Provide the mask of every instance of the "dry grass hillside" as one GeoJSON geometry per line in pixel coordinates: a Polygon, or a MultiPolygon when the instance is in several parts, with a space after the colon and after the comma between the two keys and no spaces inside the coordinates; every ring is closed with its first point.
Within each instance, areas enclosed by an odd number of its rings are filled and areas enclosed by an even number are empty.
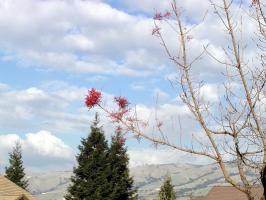
{"type": "MultiPolygon", "coordinates": [[[[225,185],[225,183],[219,168],[214,165],[202,165],[180,164],[167,164],[165,165],[148,165],[136,167],[131,169],[131,173],[134,178],[136,187],[138,187],[139,195],[140,199],[151,200],[155,199],[165,176],[170,175],[172,176],[172,181],[179,199],[188,199],[188,197],[191,193],[195,196],[200,196],[206,194],[213,185],[225,185]]],[[[32,193],[41,200],[62,200],[67,187],[70,183],[69,180],[71,176],[71,172],[67,171],[63,171],[59,172],[53,172],[47,173],[31,174],[29,179],[32,193]]],[[[238,177],[237,170],[231,167],[232,174],[237,179],[238,177]]],[[[249,174],[252,178],[256,177],[255,174],[249,174]]]]}

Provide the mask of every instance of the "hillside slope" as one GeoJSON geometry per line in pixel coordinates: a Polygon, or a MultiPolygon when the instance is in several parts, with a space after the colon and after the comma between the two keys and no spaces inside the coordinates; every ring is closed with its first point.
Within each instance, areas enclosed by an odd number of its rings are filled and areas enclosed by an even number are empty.
{"type": "MultiPolygon", "coordinates": [[[[131,169],[131,173],[135,180],[135,184],[138,189],[139,196],[141,200],[152,200],[156,198],[159,189],[166,175],[171,175],[173,184],[179,199],[187,199],[190,194],[194,196],[200,196],[206,194],[211,187],[215,185],[225,185],[223,177],[219,169],[216,165],[202,165],[180,164],[168,164],[164,165],[148,165],[136,167],[131,169]]],[[[66,189],[70,182],[71,172],[67,171],[62,171],[60,172],[54,172],[34,174],[30,174],[29,179],[32,193],[40,200],[62,200],[65,193],[66,189]]],[[[239,180],[238,174],[236,169],[230,167],[231,174],[235,179],[239,180]]],[[[249,174],[252,178],[256,177],[255,174],[249,174]]]]}

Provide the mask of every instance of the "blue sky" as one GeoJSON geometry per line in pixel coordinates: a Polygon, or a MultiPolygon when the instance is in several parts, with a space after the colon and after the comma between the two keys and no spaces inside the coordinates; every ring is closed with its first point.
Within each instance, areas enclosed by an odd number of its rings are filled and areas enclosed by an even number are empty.
{"type": "MultiPolygon", "coordinates": [[[[153,27],[153,13],[159,10],[163,12],[169,9],[170,1],[148,0],[90,0],[86,1],[76,0],[65,1],[53,0],[44,1],[38,0],[12,0],[0,2],[0,146],[0,166],[5,166],[7,162],[7,153],[12,147],[15,141],[20,140],[25,150],[25,164],[30,170],[59,169],[71,169],[80,139],[88,134],[90,122],[93,118],[94,111],[88,112],[84,105],[84,98],[88,89],[94,87],[100,90],[110,98],[114,96],[125,96],[131,104],[138,107],[143,116],[148,116],[153,111],[157,95],[160,114],[167,121],[173,118],[181,118],[185,131],[198,132],[197,125],[189,119],[187,108],[178,101],[178,88],[173,88],[170,82],[176,75],[175,66],[168,60],[157,39],[151,35],[153,27]]],[[[154,150],[149,142],[144,141],[140,143],[129,137],[127,142],[132,164],[163,163],[175,162],[184,159],[185,154],[177,153],[167,149],[154,150]]],[[[195,55],[202,49],[203,45],[211,44],[213,51],[219,54],[226,38],[222,40],[216,38],[224,32],[210,14],[198,29],[191,46],[191,56],[195,55]]],[[[202,92],[209,101],[217,103],[219,91],[219,80],[216,75],[222,71],[219,65],[208,58],[201,60],[195,70],[197,76],[206,80],[206,84],[202,92]]],[[[185,21],[189,27],[198,20],[210,7],[207,1],[196,7],[197,0],[190,0],[183,2],[176,1],[189,16],[185,21]]],[[[165,27],[166,35],[169,40],[170,48],[174,50],[177,46],[175,34],[165,27]]],[[[103,116],[102,122],[106,130],[107,138],[112,134],[111,123],[103,116]]],[[[173,127],[166,123],[166,130],[173,132],[173,127]]]]}

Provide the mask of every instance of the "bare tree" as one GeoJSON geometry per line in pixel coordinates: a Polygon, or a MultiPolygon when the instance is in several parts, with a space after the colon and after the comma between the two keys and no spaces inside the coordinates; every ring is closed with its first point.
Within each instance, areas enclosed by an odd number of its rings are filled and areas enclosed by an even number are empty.
{"type": "MultiPolygon", "coordinates": [[[[253,171],[257,174],[261,174],[261,180],[265,187],[266,145],[265,125],[266,121],[265,109],[266,101],[265,95],[266,67],[265,43],[266,41],[266,18],[264,14],[264,4],[259,0],[251,0],[248,12],[244,7],[241,2],[230,0],[209,0],[216,15],[223,27],[227,43],[222,47],[223,57],[218,57],[209,48],[208,44],[202,47],[202,51],[197,55],[192,57],[190,53],[189,44],[193,38],[193,32],[197,26],[189,26],[184,23],[184,18],[182,9],[177,6],[176,0],[172,0],[171,5],[171,10],[164,13],[157,12],[154,17],[154,28],[152,34],[157,36],[168,57],[174,64],[178,73],[175,82],[180,91],[179,96],[183,103],[187,106],[193,117],[200,127],[204,134],[205,140],[196,136],[192,138],[196,144],[189,146],[174,142],[168,139],[169,133],[165,133],[162,128],[163,120],[159,119],[155,115],[155,124],[152,125],[140,119],[137,112],[133,109],[129,110],[127,101],[125,106],[121,106],[122,98],[118,99],[119,110],[115,112],[110,111],[103,105],[99,99],[94,102],[103,109],[111,118],[114,122],[118,122],[127,131],[134,133],[137,138],[144,138],[150,140],[156,145],[164,145],[180,151],[207,157],[215,162],[220,168],[226,181],[234,187],[246,194],[247,198],[251,200],[263,198],[257,196],[253,189],[254,185],[261,184],[256,180],[249,178],[246,172],[253,171]],[[223,73],[220,78],[223,84],[224,92],[221,96],[219,103],[213,104],[205,100],[202,96],[201,91],[206,81],[195,74],[194,68],[198,66],[200,61],[204,56],[212,59],[224,68],[223,73]],[[247,52],[245,42],[242,37],[246,27],[243,24],[243,19],[241,16],[235,17],[233,10],[238,5],[238,11],[245,13],[251,22],[257,26],[257,31],[253,40],[256,51],[255,61],[252,61],[247,52]],[[164,34],[163,29],[165,24],[169,26],[177,36],[178,49],[173,50],[168,44],[167,39],[164,34]],[[240,181],[235,179],[231,174],[230,169],[227,164],[230,159],[230,165],[236,166],[239,176],[240,181]],[[153,126],[154,134],[147,134],[142,127],[153,126]]],[[[88,98],[92,95],[90,90],[88,98]]]]}

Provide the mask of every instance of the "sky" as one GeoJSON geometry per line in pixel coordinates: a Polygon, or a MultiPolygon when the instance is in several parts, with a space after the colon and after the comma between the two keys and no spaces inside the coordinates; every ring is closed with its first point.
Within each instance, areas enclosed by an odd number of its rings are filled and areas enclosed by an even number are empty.
{"type": "MultiPolygon", "coordinates": [[[[196,123],[191,120],[189,111],[178,99],[179,89],[171,85],[178,72],[173,64],[169,61],[158,40],[152,33],[154,23],[153,16],[155,12],[167,12],[170,8],[170,0],[161,0],[0,0],[0,160],[0,164],[2,168],[7,165],[9,152],[16,141],[20,141],[23,147],[24,164],[28,170],[40,171],[45,170],[65,170],[72,169],[80,140],[88,135],[90,124],[93,119],[95,111],[89,111],[84,105],[84,99],[88,89],[94,87],[100,90],[110,99],[114,96],[125,96],[131,104],[137,107],[143,117],[149,117],[157,103],[160,117],[167,121],[171,119],[181,119],[183,128],[186,133],[194,133],[199,131],[196,123]]],[[[187,26],[191,27],[195,24],[200,23],[194,33],[190,48],[192,57],[202,50],[203,46],[209,44],[211,51],[222,57],[222,48],[227,40],[220,22],[213,17],[213,11],[208,1],[191,0],[181,1],[177,0],[178,5],[187,16],[184,20],[187,26]],[[200,21],[208,10],[205,22],[200,21]]],[[[155,149],[151,143],[144,140],[140,142],[129,136],[126,143],[130,157],[131,166],[146,164],[157,164],[194,161],[205,162],[202,158],[188,156],[184,153],[165,148],[155,149]]],[[[220,65],[215,62],[210,58],[205,58],[199,62],[195,69],[195,73],[206,82],[201,92],[205,99],[216,104],[222,91],[220,81],[217,77],[223,70],[220,65]]],[[[175,33],[165,26],[165,33],[170,49],[175,49],[178,45],[175,33]]],[[[114,133],[112,124],[101,114],[102,122],[107,139],[114,133]]],[[[170,123],[166,123],[166,130],[171,134],[178,132],[175,120],[170,123]]],[[[248,22],[244,36],[248,41],[254,30],[254,26],[248,22]]],[[[247,54],[251,56],[253,48],[251,44],[247,49],[247,54]]]]}

